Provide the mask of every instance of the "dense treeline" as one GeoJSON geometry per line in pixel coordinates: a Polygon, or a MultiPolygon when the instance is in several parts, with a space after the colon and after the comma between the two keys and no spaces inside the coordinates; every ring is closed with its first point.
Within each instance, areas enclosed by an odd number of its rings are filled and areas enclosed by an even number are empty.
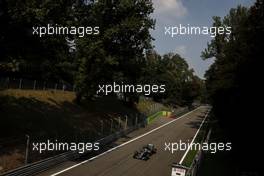
{"type": "MultiPolygon", "coordinates": [[[[191,104],[193,100],[199,96],[203,82],[188,68],[188,64],[179,55],[170,53],[160,57],[154,50],[151,43],[153,39],[149,31],[155,27],[155,20],[151,18],[151,14],[154,10],[151,0],[117,0],[113,1],[105,0],[94,1],[72,0],[57,0],[53,1],[47,0],[1,0],[0,3],[1,36],[0,41],[0,70],[1,76],[15,76],[56,81],[62,81],[76,85],[77,90],[77,100],[80,101],[84,98],[93,98],[98,88],[98,84],[108,84],[114,82],[128,84],[166,84],[166,94],[152,94],[150,96],[159,101],[164,101],[171,104],[191,104]],[[77,27],[98,26],[100,31],[99,35],[86,35],[82,38],[77,35],[45,35],[41,37],[34,35],[32,27],[41,26],[47,26],[47,24],[69,27],[73,26],[77,27]]],[[[131,93],[124,96],[131,102],[137,101],[140,95],[131,93]]]]}
{"type": "Polygon", "coordinates": [[[47,1],[25,0],[27,1],[19,0],[20,1],[12,0],[0,0],[0,15],[1,27],[0,31],[1,35],[0,44],[1,74],[10,75],[18,75],[24,77],[32,77],[40,79],[51,79],[55,80],[62,79],[66,81],[72,81],[72,73],[75,62],[68,51],[69,49],[64,36],[48,36],[40,38],[36,35],[32,35],[33,31],[32,26],[45,26],[49,23],[52,24],[71,25],[74,20],[72,8],[74,1],[62,0],[64,1],[47,1]]]}
{"type": "Polygon", "coordinates": [[[206,73],[206,85],[209,95],[215,116],[219,119],[221,125],[226,131],[233,143],[236,161],[234,165],[238,164],[240,174],[244,171],[247,173],[256,174],[253,172],[260,168],[260,164],[255,160],[261,150],[259,142],[262,123],[260,123],[261,117],[261,101],[260,97],[263,91],[260,87],[260,83],[262,79],[261,71],[263,55],[264,14],[264,7],[263,0],[257,0],[255,4],[249,8],[240,6],[230,10],[229,14],[222,19],[219,17],[214,17],[214,26],[232,26],[232,31],[231,35],[219,35],[207,45],[208,46],[202,54],[202,58],[215,58],[215,62],[206,73]]]}
{"type": "Polygon", "coordinates": [[[163,99],[166,101],[164,103],[172,104],[191,105],[193,100],[197,99],[201,100],[203,97],[203,81],[198,77],[194,73],[193,69],[190,69],[186,61],[180,55],[172,53],[164,54],[166,55],[161,56],[154,51],[149,51],[146,56],[146,64],[144,67],[143,72],[144,76],[139,80],[143,83],[162,84],[166,85],[166,90],[165,94],[153,94],[152,96],[155,100],[160,101],[163,99]]]}

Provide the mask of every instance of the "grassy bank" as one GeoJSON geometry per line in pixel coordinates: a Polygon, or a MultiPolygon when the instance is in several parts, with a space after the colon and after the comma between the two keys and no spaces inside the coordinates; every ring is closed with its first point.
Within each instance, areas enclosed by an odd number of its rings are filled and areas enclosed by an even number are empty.
{"type": "Polygon", "coordinates": [[[137,112],[137,109],[134,109],[125,105],[121,102],[111,97],[106,97],[97,101],[86,102],[84,105],[80,106],[74,103],[75,95],[71,92],[36,91],[14,90],[8,90],[0,92],[1,123],[4,127],[0,129],[0,138],[6,138],[19,137],[19,135],[30,134],[31,136],[60,137],[71,136],[76,133],[84,133],[90,130],[94,127],[97,127],[98,122],[102,120],[108,121],[117,116],[124,116],[124,114],[132,114],[137,112]]]}
{"type": "MultiPolygon", "coordinates": [[[[194,140],[194,143],[202,143],[205,139],[210,126],[210,121],[208,116],[207,118],[204,122],[204,123],[199,132],[194,140]]],[[[187,167],[190,167],[195,158],[195,157],[198,152],[198,150],[192,149],[194,150],[189,150],[189,151],[186,156],[182,164],[187,167]]]]}
{"type": "MultiPolygon", "coordinates": [[[[133,118],[136,113],[144,113],[146,109],[150,109],[150,107],[157,106],[163,107],[150,100],[142,100],[133,107],[129,106],[125,103],[113,97],[109,97],[109,96],[92,101],[87,101],[80,106],[75,103],[75,95],[73,92],[61,91],[42,91],[10,89],[11,90],[6,90],[0,91],[0,118],[1,122],[0,135],[0,173],[7,170],[23,165],[26,145],[25,135],[29,135],[31,142],[42,141],[49,139],[53,140],[57,139],[61,141],[92,140],[98,139],[100,136],[109,134],[111,123],[113,123],[113,129],[121,128],[125,121],[125,115],[128,115],[128,124],[132,124],[136,121],[133,118]],[[121,121],[121,126],[118,126],[119,117],[121,121]]],[[[51,152],[41,155],[30,152],[30,162],[36,161],[56,154],[51,152]]]]}

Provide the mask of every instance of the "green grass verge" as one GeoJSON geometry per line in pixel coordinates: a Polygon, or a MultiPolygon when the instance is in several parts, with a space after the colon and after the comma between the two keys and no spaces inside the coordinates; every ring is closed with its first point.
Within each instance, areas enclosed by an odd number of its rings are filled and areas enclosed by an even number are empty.
{"type": "MultiPolygon", "coordinates": [[[[209,122],[208,118],[207,118],[204,123],[199,132],[194,140],[194,143],[202,143],[204,140],[208,131],[209,126],[209,122]]],[[[195,158],[196,154],[197,154],[198,150],[189,150],[189,151],[186,156],[182,164],[187,167],[190,167],[192,163],[195,158]]]]}
{"type": "Polygon", "coordinates": [[[187,167],[190,167],[198,151],[199,150],[190,150],[187,155],[182,164],[187,167]]]}

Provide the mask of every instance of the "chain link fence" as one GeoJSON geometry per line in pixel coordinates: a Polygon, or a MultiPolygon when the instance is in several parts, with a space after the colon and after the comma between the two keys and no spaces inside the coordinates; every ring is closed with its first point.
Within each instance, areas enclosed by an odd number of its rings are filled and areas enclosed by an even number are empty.
{"type": "MultiPolygon", "coordinates": [[[[66,134],[66,131],[64,136],[60,134],[51,136],[47,136],[46,134],[28,134],[29,138],[29,143],[27,140],[25,136],[19,136],[12,138],[0,139],[0,149],[2,154],[5,155],[4,153],[11,153],[16,150],[20,156],[19,159],[21,162],[18,166],[24,165],[24,163],[33,163],[42,160],[46,158],[53,157],[68,151],[43,151],[40,156],[38,151],[33,151],[33,143],[40,143],[49,141],[51,142],[69,143],[93,143],[102,140],[111,142],[115,139],[132,131],[140,127],[144,127],[146,124],[146,115],[139,113],[133,113],[129,114],[118,115],[116,118],[110,118],[100,119],[96,122],[92,122],[87,129],[83,130],[78,129],[74,130],[71,134],[66,134]],[[26,151],[28,151],[28,156],[25,155],[26,151]],[[29,144],[27,146],[27,141],[29,144]]],[[[4,160],[0,158],[0,164],[3,168],[2,173],[10,169],[13,169],[13,167],[9,168],[7,167],[11,165],[12,160],[11,160],[6,157],[4,160]]]]}
{"type": "MultiPolygon", "coordinates": [[[[58,134],[51,137],[44,134],[40,135],[34,134],[29,134],[29,145],[27,146],[27,141],[25,136],[22,136],[11,139],[0,139],[0,148],[2,151],[6,150],[11,146],[15,147],[19,145],[20,151],[23,156],[29,148],[32,149],[32,142],[44,142],[46,138],[52,141],[58,140],[60,142],[73,142],[77,143],[86,142],[95,142],[104,139],[105,143],[110,142],[140,127],[143,127],[147,125],[147,121],[146,120],[148,116],[162,110],[165,107],[160,104],[156,103],[147,108],[144,113],[136,113],[136,112],[128,114],[116,114],[114,119],[113,117],[99,119],[95,122],[90,124],[90,128],[83,130],[79,130],[77,126],[71,136],[62,136],[58,134]]],[[[3,78],[0,77],[0,89],[12,89],[45,90],[75,91],[75,87],[66,83],[59,83],[29,79],[15,78],[9,78],[11,77],[3,78]]],[[[40,157],[38,153],[29,149],[28,158],[23,158],[20,160],[28,160],[24,163],[32,163],[50,157],[54,157],[66,151],[44,151],[40,157]]],[[[6,162],[12,162],[11,160],[6,162]]],[[[177,114],[176,112],[173,114],[177,114]]]]}
{"type": "MultiPolygon", "coordinates": [[[[125,135],[126,135],[135,130],[146,125],[146,115],[137,113],[139,114],[133,114],[121,116],[117,118],[106,121],[102,121],[96,129],[95,134],[87,135],[79,134],[75,142],[85,141],[86,142],[99,142],[103,146],[104,146],[125,135]]],[[[75,152],[71,151],[51,156],[49,158],[42,160],[38,162],[24,162],[29,164],[22,167],[12,170],[4,173],[7,175],[19,175],[22,173],[26,175],[31,175],[40,172],[41,170],[45,170],[62,162],[69,160],[73,160],[87,154],[92,153],[88,151],[79,155],[77,151],[75,152]]],[[[182,110],[174,113],[176,115],[183,114],[182,110]]],[[[33,155],[29,153],[29,157],[32,157],[33,155]]],[[[32,140],[31,137],[27,139],[32,140]]]]}
{"type": "Polygon", "coordinates": [[[75,91],[75,86],[65,82],[55,82],[51,81],[37,80],[21,78],[14,78],[8,77],[6,78],[0,78],[0,89],[19,89],[38,90],[52,90],[57,91],[55,90],[68,91],[75,91]]]}

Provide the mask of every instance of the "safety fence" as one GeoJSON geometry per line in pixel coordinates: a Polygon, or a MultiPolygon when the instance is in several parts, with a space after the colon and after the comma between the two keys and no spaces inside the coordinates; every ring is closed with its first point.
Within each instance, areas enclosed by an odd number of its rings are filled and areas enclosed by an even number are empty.
{"type": "MultiPolygon", "coordinates": [[[[92,155],[91,151],[86,151],[83,153],[78,153],[78,151],[70,151],[63,153],[43,160],[29,164],[26,165],[10,171],[6,172],[1,175],[10,176],[30,176],[42,172],[63,162],[71,160],[74,160],[81,157],[81,156],[89,154],[92,156],[92,155]]],[[[133,118],[134,123],[129,123],[125,121],[122,128],[121,127],[119,131],[112,131],[112,134],[106,136],[101,138],[98,140],[94,140],[94,142],[99,142],[101,147],[102,146],[106,146],[121,137],[126,135],[131,132],[139,128],[147,126],[146,121],[146,117],[141,115],[140,117],[136,116],[137,117],[133,118]]],[[[185,108],[185,112],[181,111],[176,111],[175,110],[174,115],[182,115],[182,114],[187,112],[185,108]]],[[[121,122],[118,124],[121,125],[121,122]]],[[[111,130],[111,125],[110,128],[111,130]]]]}
{"type": "Polygon", "coordinates": [[[0,76],[0,89],[16,89],[35,90],[51,90],[58,91],[56,90],[67,91],[75,91],[76,87],[75,86],[68,83],[62,81],[58,82],[51,81],[37,80],[21,78],[10,78],[12,77],[2,78],[0,76]]]}
{"type": "MultiPolygon", "coordinates": [[[[73,160],[74,160],[81,157],[81,156],[86,155],[89,153],[92,155],[91,151],[85,151],[81,153],[78,152],[80,151],[69,151],[64,153],[63,153],[43,160],[29,164],[28,164],[24,166],[1,174],[1,176],[31,176],[43,171],[44,171],[56,165],[66,161],[73,160]]],[[[102,148],[106,145],[127,134],[137,129],[146,125],[144,120],[142,121],[130,127],[125,127],[119,131],[114,132],[110,135],[104,137],[98,140],[95,140],[93,143],[98,142],[102,148]]]]}
{"type": "Polygon", "coordinates": [[[83,143],[93,143],[100,139],[109,140],[109,136],[123,133],[123,131],[128,131],[136,127],[144,125],[145,123],[146,116],[142,114],[138,113],[132,113],[128,114],[112,114],[106,117],[90,122],[86,125],[86,129],[82,129],[70,127],[62,131],[60,130],[55,131],[51,130],[40,131],[36,134],[32,133],[25,136],[21,135],[22,136],[17,135],[17,136],[5,138],[4,136],[0,137],[0,149],[1,153],[0,157],[0,167],[1,165],[0,174],[4,172],[19,165],[21,166],[25,163],[29,164],[47,158],[53,157],[60,154],[67,150],[57,150],[51,151],[47,150],[43,151],[40,156],[38,151],[33,151],[33,143],[47,143],[48,139],[52,143],[56,143],[57,140],[59,144],[60,143],[74,143],[78,144],[83,143]],[[12,163],[14,157],[19,157],[19,163],[12,163]],[[115,118],[112,117],[115,116],[115,118]],[[26,144],[29,143],[29,145],[26,144]]]}

